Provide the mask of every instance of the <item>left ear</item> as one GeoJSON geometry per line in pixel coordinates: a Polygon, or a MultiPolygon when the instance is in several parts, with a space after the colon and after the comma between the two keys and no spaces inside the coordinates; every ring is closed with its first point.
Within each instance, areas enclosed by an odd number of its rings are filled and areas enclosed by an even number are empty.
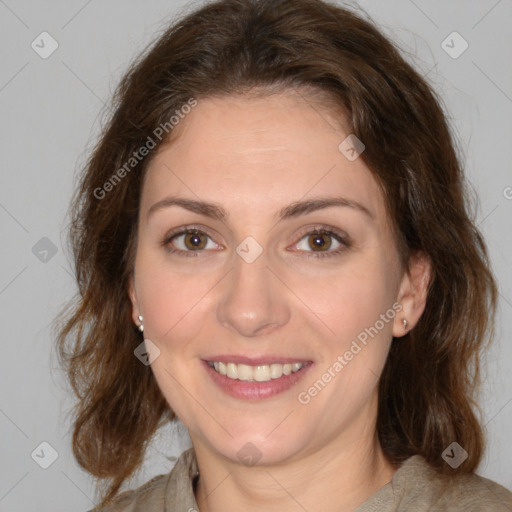
{"type": "Polygon", "coordinates": [[[418,252],[411,256],[409,266],[409,270],[404,272],[400,285],[397,301],[402,305],[402,310],[395,316],[393,327],[393,337],[401,337],[408,333],[418,322],[425,308],[429,284],[431,279],[432,271],[430,259],[422,252],[418,252]],[[404,328],[404,318],[407,322],[407,326],[404,328]]]}

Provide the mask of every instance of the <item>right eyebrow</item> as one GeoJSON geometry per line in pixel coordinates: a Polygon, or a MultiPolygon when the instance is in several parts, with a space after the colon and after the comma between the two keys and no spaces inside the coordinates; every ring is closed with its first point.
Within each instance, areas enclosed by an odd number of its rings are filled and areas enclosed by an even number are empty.
{"type": "Polygon", "coordinates": [[[190,199],[175,197],[168,197],[157,202],[149,208],[147,216],[148,217],[156,211],[172,206],[179,206],[192,212],[218,220],[223,221],[228,218],[229,215],[225,209],[218,205],[201,201],[190,199]]]}

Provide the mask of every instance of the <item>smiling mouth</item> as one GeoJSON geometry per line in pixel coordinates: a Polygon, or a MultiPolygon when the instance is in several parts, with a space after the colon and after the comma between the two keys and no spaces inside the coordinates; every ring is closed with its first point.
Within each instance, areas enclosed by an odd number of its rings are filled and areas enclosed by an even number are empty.
{"type": "Polygon", "coordinates": [[[265,382],[280,378],[284,375],[286,376],[299,371],[307,364],[304,362],[284,363],[286,364],[275,363],[268,365],[257,365],[253,366],[244,364],[229,363],[208,361],[208,365],[218,373],[232,380],[246,381],[265,382]]]}

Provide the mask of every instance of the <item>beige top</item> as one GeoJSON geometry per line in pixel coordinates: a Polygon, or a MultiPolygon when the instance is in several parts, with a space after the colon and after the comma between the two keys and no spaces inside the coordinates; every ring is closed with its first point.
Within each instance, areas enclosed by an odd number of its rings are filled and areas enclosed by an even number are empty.
{"type": "MultiPolygon", "coordinates": [[[[512,492],[495,482],[475,474],[459,476],[442,476],[435,472],[420,455],[414,455],[406,460],[395,472],[391,481],[380,489],[357,508],[355,512],[512,512],[512,492]]],[[[118,496],[115,503],[101,509],[97,508],[87,512],[198,512],[199,510],[194,494],[193,482],[197,474],[197,466],[194,449],[190,448],[182,454],[169,474],[161,475],[155,477],[136,489],[124,492],[118,496]]]]}

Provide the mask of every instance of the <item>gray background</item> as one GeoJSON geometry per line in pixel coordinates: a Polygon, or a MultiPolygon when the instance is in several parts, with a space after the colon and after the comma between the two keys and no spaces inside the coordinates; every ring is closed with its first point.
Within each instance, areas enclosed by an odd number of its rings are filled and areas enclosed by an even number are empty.
{"type": "MultiPolygon", "coordinates": [[[[0,43],[2,62],[0,70],[1,150],[0,224],[1,228],[0,309],[3,342],[0,363],[0,430],[1,434],[0,511],[82,511],[92,508],[95,499],[93,480],[77,465],[71,454],[70,408],[72,403],[53,350],[52,320],[75,289],[65,248],[65,217],[77,171],[84,161],[100,129],[100,113],[128,63],[163,28],[177,10],[190,3],[164,0],[126,1],[70,0],[40,2],[23,0],[0,0],[0,43]],[[45,30],[59,43],[56,52],[44,59],[30,45],[45,30]],[[51,462],[51,449],[39,445],[47,441],[59,456],[46,470],[39,465],[51,462]]],[[[512,489],[512,449],[509,430],[512,422],[512,272],[511,268],[512,162],[511,126],[512,112],[512,0],[396,0],[383,2],[361,1],[360,5],[395,39],[441,94],[464,153],[467,173],[479,196],[478,223],[487,240],[501,292],[496,341],[489,355],[482,403],[488,436],[488,450],[478,472],[512,489]],[[469,43],[469,48],[455,59],[444,50],[459,53],[464,42],[456,37],[443,41],[455,30],[469,43]]],[[[169,471],[174,458],[189,444],[185,433],[169,427],[158,433],[142,470],[126,487],[138,486],[156,474],[169,471]]],[[[49,40],[45,40],[45,52],[50,48],[49,40]]]]}

